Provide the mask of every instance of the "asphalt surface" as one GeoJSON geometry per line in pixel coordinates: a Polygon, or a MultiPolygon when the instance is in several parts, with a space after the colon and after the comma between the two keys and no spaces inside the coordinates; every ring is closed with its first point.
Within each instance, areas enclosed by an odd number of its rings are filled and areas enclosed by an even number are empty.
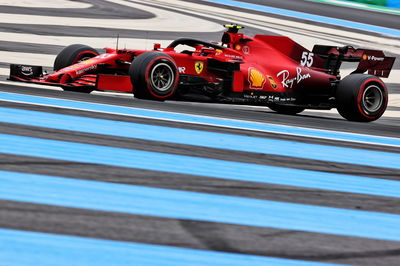
{"type": "MultiPolygon", "coordinates": [[[[122,212],[69,206],[65,203],[51,204],[29,200],[12,200],[0,191],[0,228],[6,229],[118,241],[122,243],[139,243],[250,255],[328,263],[370,265],[398,265],[400,261],[400,241],[392,241],[377,237],[358,237],[344,231],[351,218],[337,221],[338,233],[322,233],[316,225],[311,231],[277,226],[252,226],[216,221],[122,212]]],[[[258,200],[300,204],[310,207],[323,207],[377,215],[393,214],[397,217],[400,213],[399,197],[376,195],[369,193],[353,193],[332,189],[318,189],[294,184],[288,185],[223,178],[202,175],[195,172],[191,174],[168,170],[154,170],[135,167],[135,161],[143,161],[151,165],[155,157],[130,157],[132,166],[113,166],[108,162],[119,159],[116,154],[110,153],[100,161],[90,163],[79,159],[86,146],[82,146],[82,150],[71,150],[69,159],[57,159],[53,153],[64,151],[60,148],[49,149],[51,142],[31,150],[27,149],[24,154],[2,149],[0,156],[0,170],[4,171],[62,177],[77,181],[84,180],[166,189],[258,200]],[[34,156],[34,152],[47,154],[43,156],[34,156]]],[[[308,151],[299,151],[291,156],[280,155],[275,152],[253,152],[175,143],[155,140],[144,140],[139,134],[129,137],[2,122],[0,126],[0,134],[56,141],[66,143],[122,149],[180,156],[269,167],[278,167],[302,171],[355,176],[366,182],[371,180],[400,182],[400,169],[326,160],[307,159],[297,155],[308,151]]],[[[160,111],[167,115],[171,112],[315,129],[397,138],[400,131],[400,117],[391,115],[370,123],[347,122],[335,112],[307,111],[296,116],[279,115],[264,107],[198,103],[179,101],[156,102],[134,99],[130,94],[83,94],[44,88],[35,88],[21,84],[8,84],[4,75],[0,79],[0,92],[92,103],[160,111]]],[[[100,127],[103,120],[157,126],[162,126],[167,136],[170,129],[185,129],[197,132],[209,132],[242,137],[252,137],[265,140],[286,141],[293,144],[318,145],[364,151],[365,160],[382,161],[375,153],[388,153],[400,156],[400,150],[398,146],[342,141],[334,138],[328,139],[256,131],[243,128],[229,128],[221,126],[205,125],[103,112],[10,101],[0,98],[0,108],[9,108],[25,111],[39,111],[44,113],[98,119],[98,123],[92,123],[93,129],[100,127]]],[[[1,6],[1,12],[12,14],[24,14],[68,16],[72,17],[111,18],[118,14],[125,18],[146,19],[154,17],[151,13],[109,2],[92,0],[81,2],[94,3],[92,9],[65,9],[27,8],[11,6],[1,6]]],[[[329,7],[316,3],[289,0],[285,1],[247,1],[321,15],[329,15],[366,23],[371,21],[380,26],[398,28],[398,17],[339,7],[329,7]]],[[[106,37],[112,33],[114,29],[56,26],[35,27],[28,24],[17,25],[1,23],[0,32],[29,33],[53,35],[106,37]]],[[[17,42],[1,40],[0,51],[56,54],[62,45],[17,42]]],[[[161,39],[172,38],[181,34],[209,39],[217,39],[221,32],[181,33],[156,31],[146,33],[161,39]]],[[[22,239],[14,239],[10,242],[0,243],[0,265],[14,265],[13,261],[8,261],[4,250],[22,239]]],[[[124,34],[139,38],[146,35],[145,31],[127,30],[124,34]]],[[[58,261],[54,264],[67,265],[80,260],[71,255],[67,261],[58,261]]],[[[365,223],[379,231],[383,225],[366,219],[365,223]]],[[[400,84],[389,84],[391,96],[400,90],[400,84]]],[[[104,195],[95,200],[106,204],[113,195],[104,195]]],[[[310,222],[306,215],[297,217],[299,224],[310,222]]],[[[15,150],[24,148],[25,143],[15,141],[15,150]]],[[[232,175],[242,170],[228,168],[223,170],[232,175]]],[[[398,228],[388,228],[388,234],[397,235],[398,228]]],[[[245,29],[250,34],[260,29],[250,26],[245,29]]],[[[398,114],[400,107],[390,106],[388,110],[398,114]]],[[[38,189],[34,180],[27,180],[33,190],[38,189]]],[[[43,251],[42,257],[53,255],[50,251],[43,251]]],[[[23,258],[28,251],[21,249],[19,254],[23,258]]],[[[340,179],[323,181],[332,182],[333,188],[340,179]]],[[[0,62],[0,68],[5,66],[10,62],[0,62]]],[[[349,185],[364,188],[359,183],[349,185]]],[[[216,16],[212,21],[222,23],[216,16]]],[[[31,261],[24,265],[38,264],[31,261]]],[[[188,10],[176,12],[188,14],[188,10]]],[[[155,262],[159,254],[153,254],[155,262]]],[[[266,29],[261,32],[267,34],[270,30],[266,29]]],[[[388,188],[382,187],[383,195],[388,188]]],[[[54,193],[53,198],[62,196],[54,193]]],[[[49,118],[48,123],[56,123],[49,118]]],[[[137,202],[141,198],[131,198],[137,202]]],[[[65,243],[66,249],[71,244],[65,243]]],[[[20,188],[15,187],[16,194],[20,188]]],[[[72,193],[66,189],[65,194],[72,193]]]]}

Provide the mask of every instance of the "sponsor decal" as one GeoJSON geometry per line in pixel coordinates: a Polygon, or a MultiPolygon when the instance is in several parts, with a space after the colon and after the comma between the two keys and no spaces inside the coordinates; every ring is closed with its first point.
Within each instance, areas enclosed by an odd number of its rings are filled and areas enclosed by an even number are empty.
{"type": "Polygon", "coordinates": [[[292,103],[296,101],[296,98],[287,96],[273,95],[256,95],[253,93],[249,93],[251,94],[243,94],[244,98],[257,101],[258,100],[259,101],[271,103],[292,103]]]}
{"type": "Polygon", "coordinates": [[[264,75],[258,70],[256,68],[250,67],[248,70],[248,79],[250,86],[251,89],[263,89],[266,79],[264,75]]]}
{"type": "Polygon", "coordinates": [[[204,63],[202,62],[196,62],[195,65],[195,70],[197,74],[201,74],[204,68],[204,63]]]}
{"type": "Polygon", "coordinates": [[[186,67],[178,67],[178,70],[180,74],[185,74],[186,70],[186,67]]]}
{"type": "Polygon", "coordinates": [[[236,44],[235,49],[239,51],[240,50],[242,49],[241,45],[237,45],[236,44]]]}
{"type": "Polygon", "coordinates": [[[233,55],[225,54],[225,57],[228,57],[238,59],[243,59],[243,57],[241,56],[233,55]]]}
{"type": "Polygon", "coordinates": [[[250,47],[246,45],[247,46],[243,46],[242,51],[243,53],[247,55],[250,54],[250,47]]]}
{"type": "Polygon", "coordinates": [[[367,56],[365,55],[367,58],[367,60],[372,61],[384,61],[385,58],[383,57],[367,56]]]}
{"type": "Polygon", "coordinates": [[[30,66],[21,66],[21,73],[26,76],[30,76],[33,75],[33,68],[30,66]]]}
{"type": "Polygon", "coordinates": [[[302,81],[306,79],[311,78],[311,74],[309,73],[302,74],[302,69],[299,67],[297,67],[296,70],[296,76],[291,78],[290,71],[286,70],[280,71],[277,75],[277,77],[282,76],[282,86],[286,88],[292,88],[293,86],[293,84],[298,84],[302,81]]]}
{"type": "Polygon", "coordinates": [[[76,72],[77,75],[80,75],[88,71],[93,70],[97,68],[97,65],[93,65],[93,66],[88,67],[84,69],[78,70],[76,72]]]}
{"type": "Polygon", "coordinates": [[[268,78],[268,79],[272,88],[275,89],[277,89],[277,85],[272,76],[268,75],[265,76],[268,78]]]}

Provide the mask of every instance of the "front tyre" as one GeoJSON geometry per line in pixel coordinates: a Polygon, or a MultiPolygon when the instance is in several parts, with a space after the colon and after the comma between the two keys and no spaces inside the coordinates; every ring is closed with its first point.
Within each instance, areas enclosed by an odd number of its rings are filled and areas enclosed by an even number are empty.
{"type": "MultiPolygon", "coordinates": [[[[53,68],[55,72],[61,69],[77,63],[99,55],[99,52],[93,48],[89,46],[80,44],[74,44],[66,47],[58,54],[54,62],[53,68]]],[[[89,93],[93,91],[93,87],[71,87],[63,86],[63,91],[69,91],[85,93],[89,93]]]]}
{"type": "Polygon", "coordinates": [[[382,116],[386,109],[388,102],[388,92],[384,83],[377,77],[372,75],[358,74],[353,74],[346,77],[342,80],[340,82],[336,92],[336,99],[337,109],[340,115],[349,121],[368,122],[376,120],[382,116]]]}
{"type": "Polygon", "coordinates": [[[54,71],[57,71],[61,69],[77,63],[99,55],[99,52],[93,48],[89,46],[80,44],[74,44],[66,47],[58,54],[54,62],[54,68],[53,66],[54,71]]]}
{"type": "Polygon", "coordinates": [[[170,56],[160,52],[146,52],[134,59],[130,67],[129,72],[134,89],[134,96],[141,99],[162,100],[171,98],[175,93],[177,89],[179,76],[178,69],[174,61],[170,56]]]}

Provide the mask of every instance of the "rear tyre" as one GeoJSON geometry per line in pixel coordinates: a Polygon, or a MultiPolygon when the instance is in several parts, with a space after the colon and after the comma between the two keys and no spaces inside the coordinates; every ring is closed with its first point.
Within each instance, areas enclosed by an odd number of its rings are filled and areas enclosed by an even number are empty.
{"type": "Polygon", "coordinates": [[[271,103],[267,105],[270,109],[278,113],[282,114],[293,115],[303,112],[305,109],[306,108],[296,106],[282,105],[280,105],[275,103],[271,103]]]}
{"type": "MultiPolygon", "coordinates": [[[[79,44],[74,44],[64,48],[57,56],[54,62],[53,68],[55,72],[61,69],[77,63],[99,55],[99,52],[93,48],[85,45],[79,44]]],[[[85,93],[89,93],[93,91],[93,88],[89,87],[78,87],[74,88],[68,87],[61,87],[66,91],[71,91],[85,93]]]]}
{"type": "Polygon", "coordinates": [[[134,59],[129,69],[129,73],[134,90],[134,97],[142,99],[161,100],[165,100],[173,97],[177,89],[179,76],[178,69],[173,59],[169,56],[160,52],[146,52],[134,59]]]}
{"type": "Polygon", "coordinates": [[[358,74],[353,74],[346,77],[342,80],[340,82],[336,92],[336,99],[337,109],[340,115],[349,121],[368,122],[376,120],[382,116],[386,109],[388,102],[388,92],[384,83],[377,77],[372,75],[358,74]]]}

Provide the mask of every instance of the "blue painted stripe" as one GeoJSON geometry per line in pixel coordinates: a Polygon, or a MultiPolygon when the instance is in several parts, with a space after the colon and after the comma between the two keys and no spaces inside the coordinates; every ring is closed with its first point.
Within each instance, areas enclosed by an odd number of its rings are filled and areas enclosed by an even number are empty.
{"type": "Polygon", "coordinates": [[[395,241],[400,241],[400,215],[351,210],[271,201],[184,191],[92,181],[19,173],[1,171],[0,180],[0,198],[6,200],[36,203],[68,207],[153,216],[243,225],[248,226],[268,227],[281,229],[330,234],[395,241]]]}
{"type": "Polygon", "coordinates": [[[400,154],[347,148],[324,145],[310,144],[291,141],[242,136],[238,135],[217,133],[194,130],[174,128],[125,122],[57,114],[0,107],[0,122],[50,128],[64,130],[69,130],[90,133],[149,140],[222,149],[235,150],[248,152],[270,154],[282,156],[289,156],[306,159],[363,165],[370,166],[400,169],[400,154]]]}
{"type": "Polygon", "coordinates": [[[267,13],[274,14],[314,21],[335,25],[361,30],[373,32],[399,37],[400,35],[400,30],[367,24],[345,20],[328,17],[301,12],[270,7],[266,6],[243,2],[230,0],[206,0],[206,1],[225,5],[243,8],[251,10],[260,11],[267,13]]]}
{"type": "Polygon", "coordinates": [[[166,265],[164,266],[187,265],[196,266],[213,265],[217,266],[272,265],[292,266],[301,265],[322,265],[334,265],[323,263],[248,255],[220,252],[165,246],[108,240],[96,239],[83,237],[59,235],[45,233],[21,231],[6,229],[0,229],[0,263],[3,265],[15,265],[68,266],[72,265],[79,266],[95,265],[97,266],[128,265],[155,266],[166,265]]]}
{"type": "Polygon", "coordinates": [[[400,9],[400,1],[398,0],[386,0],[387,4],[388,7],[392,7],[396,8],[396,10],[400,9]]]}
{"type": "Polygon", "coordinates": [[[71,161],[106,165],[176,173],[216,178],[245,181],[320,189],[354,193],[361,193],[379,196],[400,197],[400,182],[391,180],[369,178],[320,172],[268,166],[203,158],[185,156],[109,147],[26,137],[0,134],[0,153],[39,157],[71,161]]]}
{"type": "Polygon", "coordinates": [[[97,112],[138,117],[142,117],[156,119],[188,123],[209,125],[221,127],[234,128],[257,131],[302,136],[317,138],[338,140],[391,146],[400,147],[400,138],[393,138],[374,136],[356,134],[323,130],[315,129],[302,128],[290,126],[278,125],[220,118],[199,116],[195,115],[150,110],[135,108],[83,102],[43,97],[34,96],[19,94],[0,92],[0,99],[4,101],[11,101],[38,105],[49,106],[97,112]]]}

